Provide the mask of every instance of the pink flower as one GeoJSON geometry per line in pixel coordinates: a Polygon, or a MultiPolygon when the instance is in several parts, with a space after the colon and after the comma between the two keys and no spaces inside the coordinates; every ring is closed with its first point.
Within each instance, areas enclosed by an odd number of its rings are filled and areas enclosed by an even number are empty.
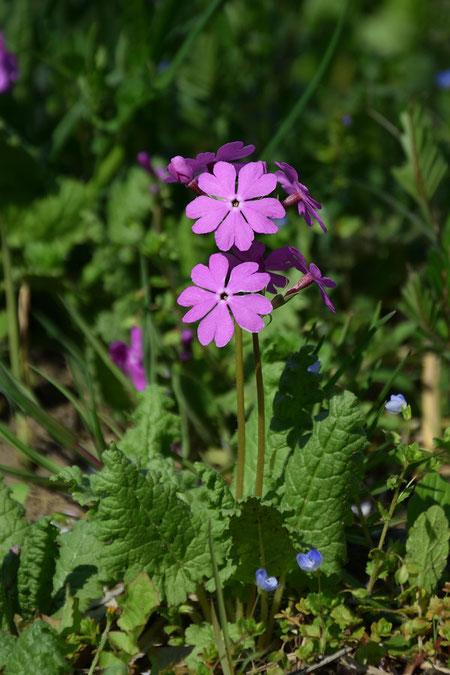
{"type": "Polygon", "coordinates": [[[225,254],[230,264],[230,269],[243,262],[254,262],[258,263],[258,272],[268,272],[270,277],[270,282],[267,286],[267,291],[274,294],[278,292],[275,287],[284,288],[288,282],[288,278],[270,271],[272,269],[278,269],[277,265],[278,259],[277,251],[271,252],[265,260],[263,256],[266,247],[260,242],[254,241],[247,251],[241,251],[235,247],[232,248],[230,253],[225,254]]]}
{"type": "Polygon", "coordinates": [[[109,345],[109,352],[111,360],[132,380],[136,390],[141,391],[145,390],[146,384],[146,379],[143,364],[142,335],[141,329],[137,326],[131,327],[130,338],[130,347],[125,343],[117,340],[109,345]]]}
{"type": "Polygon", "coordinates": [[[324,302],[335,314],[336,310],[325,292],[324,287],[331,288],[337,286],[332,279],[322,276],[320,269],[313,263],[308,267],[302,254],[295,247],[286,247],[283,255],[283,248],[274,253],[278,253],[278,269],[284,270],[288,267],[295,267],[305,275],[295,285],[286,292],[286,296],[293,294],[310,285],[315,282],[319,287],[324,302]]]}
{"type": "Polygon", "coordinates": [[[230,311],[238,325],[250,332],[257,333],[263,329],[264,323],[260,315],[265,315],[271,312],[272,306],[268,298],[253,292],[261,290],[270,282],[270,276],[265,273],[258,273],[258,263],[248,262],[237,265],[229,272],[229,262],[224,255],[218,253],[210,256],[208,267],[200,263],[193,268],[191,276],[195,286],[190,286],[181,293],[177,301],[181,306],[192,307],[183,318],[183,322],[188,323],[202,319],[198,327],[198,339],[203,346],[214,340],[217,347],[224,347],[231,339],[234,332],[234,326],[230,311]]]}
{"type": "Polygon", "coordinates": [[[143,151],[137,154],[137,161],[146,172],[151,175],[163,181],[167,176],[167,170],[162,167],[154,167],[151,156],[147,152],[143,151]]]}
{"type": "Polygon", "coordinates": [[[236,186],[236,169],[231,163],[219,162],[213,167],[213,174],[203,173],[198,177],[198,185],[201,190],[211,196],[202,195],[193,200],[186,208],[186,214],[189,218],[198,219],[192,228],[193,232],[200,234],[215,231],[216,244],[220,250],[227,251],[234,245],[241,251],[249,250],[254,237],[254,232],[270,234],[278,231],[278,227],[272,222],[271,218],[282,218],[285,214],[285,209],[276,198],[259,198],[272,192],[276,185],[276,175],[264,173],[264,166],[262,162],[252,162],[243,166],[239,173],[237,190],[236,186]]]}
{"type": "Polygon", "coordinates": [[[7,93],[17,80],[19,75],[17,60],[14,54],[7,51],[4,39],[3,34],[0,30],[0,94],[7,93]]]}
{"type": "Polygon", "coordinates": [[[277,179],[283,189],[289,196],[283,203],[286,207],[294,204],[298,204],[298,211],[299,215],[304,216],[307,225],[311,227],[315,218],[325,234],[327,230],[323,222],[317,212],[317,210],[322,208],[321,204],[310,196],[307,187],[299,182],[297,171],[291,166],[284,162],[281,163],[275,162],[276,165],[280,167],[281,171],[276,172],[277,179]]]}
{"type": "Polygon", "coordinates": [[[171,175],[164,181],[169,183],[176,182],[188,184],[199,174],[205,171],[211,171],[214,165],[220,161],[235,162],[238,169],[244,164],[237,163],[236,160],[244,158],[254,152],[255,146],[252,145],[244,146],[241,141],[236,141],[225,144],[218,149],[217,153],[208,152],[197,154],[196,159],[186,158],[179,156],[173,157],[167,169],[171,175]]]}

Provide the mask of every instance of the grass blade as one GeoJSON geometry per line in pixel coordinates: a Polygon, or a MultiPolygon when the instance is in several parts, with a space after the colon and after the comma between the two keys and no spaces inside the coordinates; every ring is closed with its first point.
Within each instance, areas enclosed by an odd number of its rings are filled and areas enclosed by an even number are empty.
{"type": "Polygon", "coordinates": [[[231,674],[234,672],[232,657],[232,650],[231,643],[228,631],[228,625],[222,587],[218,571],[217,561],[216,561],[213,544],[211,529],[211,522],[209,522],[209,531],[208,538],[214,578],[216,587],[216,594],[220,620],[222,632],[224,637],[226,654],[231,674]]]}
{"type": "Polygon", "coordinates": [[[53,474],[58,474],[63,467],[49,459],[37,451],[34,450],[17,438],[6,425],[0,422],[0,437],[12,447],[37,465],[53,474]]]}

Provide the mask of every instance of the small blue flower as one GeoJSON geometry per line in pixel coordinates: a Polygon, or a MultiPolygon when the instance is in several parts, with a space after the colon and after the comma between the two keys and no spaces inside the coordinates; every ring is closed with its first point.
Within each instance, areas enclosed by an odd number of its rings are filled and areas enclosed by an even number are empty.
{"type": "Polygon", "coordinates": [[[444,89],[450,89],[450,69],[447,69],[436,73],[435,78],[435,83],[439,88],[444,89]]]}
{"type": "Polygon", "coordinates": [[[402,408],[407,405],[405,398],[401,393],[396,395],[391,395],[390,399],[385,405],[385,409],[392,414],[398,414],[402,412],[402,408]]]}
{"type": "Polygon", "coordinates": [[[352,125],[353,121],[353,119],[351,115],[349,114],[345,114],[341,116],[341,122],[344,126],[348,127],[352,125]]]}
{"type": "Polygon", "coordinates": [[[273,591],[278,587],[279,583],[275,577],[268,577],[266,570],[262,568],[256,570],[255,577],[256,585],[263,590],[268,591],[273,591]]]}
{"type": "Polygon", "coordinates": [[[314,363],[307,367],[307,372],[309,372],[315,374],[319,374],[319,373],[321,366],[321,362],[318,360],[314,362],[314,363]]]}
{"type": "Polygon", "coordinates": [[[313,572],[317,570],[321,565],[323,561],[323,557],[319,551],[315,549],[311,549],[307,554],[300,553],[296,556],[297,562],[300,568],[304,571],[309,572],[313,572]]]}

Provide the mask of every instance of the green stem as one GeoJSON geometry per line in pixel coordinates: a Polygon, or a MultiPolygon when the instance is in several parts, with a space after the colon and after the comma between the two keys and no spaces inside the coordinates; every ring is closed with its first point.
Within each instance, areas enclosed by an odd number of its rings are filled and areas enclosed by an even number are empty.
{"type": "Polygon", "coordinates": [[[260,349],[258,335],[255,333],[252,335],[257,393],[258,419],[258,434],[257,441],[258,445],[257,462],[255,493],[255,497],[262,497],[263,489],[264,470],[265,448],[265,413],[264,390],[260,349]]]}
{"type": "Polygon", "coordinates": [[[93,675],[101,654],[105,646],[108,634],[110,630],[114,617],[114,613],[109,611],[107,608],[106,617],[106,625],[100,640],[100,642],[92,663],[88,672],[88,675],[93,675]]]}
{"type": "Polygon", "coordinates": [[[237,463],[236,486],[236,500],[240,500],[243,496],[245,463],[245,414],[244,391],[243,354],[243,347],[242,330],[236,323],[235,328],[235,349],[236,371],[237,416],[238,430],[238,452],[237,463]]]}
{"type": "Polygon", "coordinates": [[[330,62],[338,44],[343,28],[349,2],[347,0],[343,5],[342,11],[335,29],[326,51],[318,68],[315,74],[304,92],[282,123],[273,137],[261,154],[269,160],[274,152],[279,146],[281,142],[293,127],[306,106],[309,100],[317,88],[330,62]]]}
{"type": "MultiPolygon", "coordinates": [[[[397,504],[400,491],[402,485],[402,481],[404,473],[404,470],[400,477],[399,483],[395,491],[388,514],[388,518],[385,520],[383,528],[380,537],[377,548],[378,552],[382,550],[389,526],[391,520],[397,504]]],[[[367,589],[369,593],[372,592],[375,583],[377,579],[378,572],[380,564],[376,558],[373,568],[367,589]]]]}
{"type": "Polygon", "coordinates": [[[6,234],[2,228],[1,232],[3,269],[5,289],[9,348],[10,362],[12,374],[18,379],[20,379],[20,359],[19,354],[20,350],[18,325],[16,301],[12,276],[12,269],[10,253],[8,248],[6,234]]]}
{"type": "Polygon", "coordinates": [[[284,590],[286,578],[286,574],[281,574],[280,581],[279,585],[275,591],[273,598],[266,631],[265,636],[264,646],[269,644],[273,629],[275,621],[275,615],[278,613],[280,606],[284,590]]]}
{"type": "Polygon", "coordinates": [[[326,649],[326,629],[323,614],[322,592],[321,589],[321,574],[320,569],[317,572],[318,585],[319,605],[319,616],[321,624],[320,633],[320,642],[319,640],[320,648],[320,654],[321,658],[324,654],[326,649]]]}

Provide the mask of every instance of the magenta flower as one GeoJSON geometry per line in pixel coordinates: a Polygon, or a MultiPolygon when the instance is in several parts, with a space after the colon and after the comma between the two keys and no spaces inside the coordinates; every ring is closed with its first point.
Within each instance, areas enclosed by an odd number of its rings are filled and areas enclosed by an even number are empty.
{"type": "Polygon", "coordinates": [[[0,94],[5,93],[10,89],[17,80],[19,75],[17,60],[14,54],[7,51],[5,44],[3,33],[0,30],[0,94]]]}
{"type": "Polygon", "coordinates": [[[254,240],[249,249],[245,251],[241,251],[235,247],[231,248],[231,252],[225,254],[230,264],[230,269],[243,262],[257,262],[259,272],[268,272],[270,277],[270,281],[267,287],[267,291],[274,294],[278,292],[275,286],[283,288],[287,285],[288,281],[286,277],[271,271],[273,263],[275,265],[274,269],[278,269],[276,265],[278,260],[277,251],[270,253],[265,260],[263,257],[266,247],[260,242],[254,240]]]}
{"type": "Polygon", "coordinates": [[[180,354],[180,360],[185,361],[189,361],[192,357],[192,349],[191,345],[194,337],[193,331],[189,329],[186,329],[181,332],[181,342],[183,349],[180,354]]]}
{"type": "Polygon", "coordinates": [[[197,332],[200,343],[207,346],[213,339],[217,347],[224,347],[231,339],[234,332],[234,324],[230,314],[230,310],[237,324],[249,332],[256,333],[263,329],[264,323],[260,315],[265,315],[271,313],[272,305],[268,298],[253,292],[261,290],[270,282],[269,274],[258,272],[258,264],[253,262],[238,264],[229,272],[229,262],[224,255],[218,253],[210,256],[208,267],[200,263],[193,268],[191,276],[195,286],[190,286],[181,293],[177,301],[181,306],[192,307],[183,318],[183,322],[188,323],[201,319],[197,332]]]}
{"type": "Polygon", "coordinates": [[[142,334],[141,329],[137,326],[132,326],[130,334],[130,347],[125,343],[120,341],[116,341],[110,344],[109,349],[110,359],[132,380],[136,390],[141,391],[145,390],[146,384],[145,372],[143,366],[142,334]]]}
{"type": "Polygon", "coordinates": [[[198,185],[201,190],[211,196],[202,195],[193,200],[186,208],[186,214],[189,218],[198,219],[192,227],[193,232],[200,234],[216,231],[215,238],[218,248],[223,251],[227,251],[234,245],[241,251],[249,250],[254,238],[254,232],[270,234],[277,232],[278,228],[271,219],[283,217],[286,210],[276,198],[259,198],[272,192],[276,185],[276,175],[264,173],[263,162],[250,162],[239,171],[238,185],[236,189],[236,169],[231,163],[219,162],[213,167],[213,174],[203,173],[198,177],[198,185]]]}
{"type": "Polygon", "coordinates": [[[314,283],[318,285],[324,302],[334,313],[336,310],[325,292],[324,287],[331,288],[336,286],[335,282],[331,279],[327,277],[323,277],[319,268],[313,263],[308,267],[302,254],[295,247],[286,247],[273,252],[273,256],[272,269],[281,270],[285,270],[293,266],[305,275],[291,288],[286,292],[286,296],[296,293],[302,289],[314,283]]]}
{"type": "Polygon", "coordinates": [[[235,163],[238,170],[244,165],[235,161],[246,157],[255,151],[255,146],[252,145],[244,146],[241,141],[234,141],[226,144],[220,147],[216,153],[209,152],[197,154],[196,158],[194,159],[177,156],[173,158],[167,168],[171,175],[164,180],[169,183],[176,182],[187,184],[193,180],[195,176],[206,171],[211,171],[216,162],[223,161],[235,163]]]}
{"type": "Polygon", "coordinates": [[[312,227],[315,219],[326,234],[327,230],[323,222],[317,212],[317,210],[322,208],[321,204],[310,196],[307,187],[299,182],[297,171],[293,167],[286,163],[275,162],[276,165],[280,167],[281,171],[276,172],[277,179],[283,189],[289,196],[282,202],[286,207],[297,203],[299,215],[304,216],[306,222],[308,226],[312,227]]]}

